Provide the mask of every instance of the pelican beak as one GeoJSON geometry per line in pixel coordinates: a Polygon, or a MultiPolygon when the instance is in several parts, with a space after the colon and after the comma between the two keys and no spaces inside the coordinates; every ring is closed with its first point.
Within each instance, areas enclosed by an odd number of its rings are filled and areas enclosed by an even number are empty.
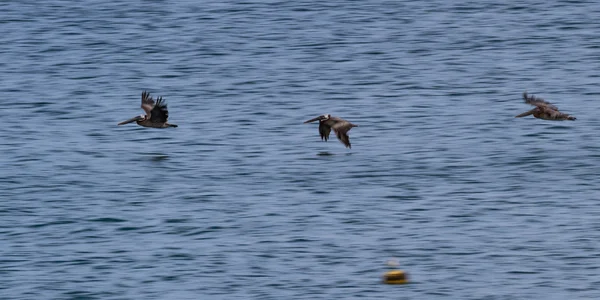
{"type": "Polygon", "coordinates": [[[321,116],[314,118],[304,122],[305,123],[309,123],[317,121],[321,119],[321,116]]]}
{"type": "Polygon", "coordinates": [[[118,125],[122,125],[130,123],[141,120],[143,120],[143,117],[139,116],[135,116],[137,117],[134,117],[128,120],[118,123],[118,125]]]}

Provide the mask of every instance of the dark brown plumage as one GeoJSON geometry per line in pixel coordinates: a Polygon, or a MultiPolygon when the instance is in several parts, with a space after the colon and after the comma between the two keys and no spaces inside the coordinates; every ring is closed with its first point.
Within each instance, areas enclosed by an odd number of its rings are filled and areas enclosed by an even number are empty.
{"type": "Polygon", "coordinates": [[[150,94],[145,91],[142,94],[141,107],[146,113],[145,115],[141,115],[122,122],[117,125],[122,125],[130,123],[135,121],[138,125],[146,127],[158,128],[177,127],[177,125],[168,123],[168,115],[169,117],[167,106],[163,101],[162,97],[157,97],[156,103],[150,94]]]}
{"type": "Polygon", "coordinates": [[[329,135],[332,129],[333,129],[336,134],[338,138],[347,148],[351,148],[351,144],[349,140],[348,132],[351,128],[359,126],[338,117],[333,117],[328,114],[322,115],[304,122],[304,123],[308,123],[316,121],[319,121],[319,132],[322,140],[328,141],[329,135]]]}
{"type": "Polygon", "coordinates": [[[575,120],[577,119],[573,116],[560,112],[557,107],[546,101],[540,98],[538,98],[532,95],[528,96],[526,92],[522,94],[525,102],[526,103],[536,107],[531,110],[521,114],[520,114],[515,117],[524,117],[532,114],[536,118],[547,120],[560,120],[558,121],[567,120],[575,120]]]}

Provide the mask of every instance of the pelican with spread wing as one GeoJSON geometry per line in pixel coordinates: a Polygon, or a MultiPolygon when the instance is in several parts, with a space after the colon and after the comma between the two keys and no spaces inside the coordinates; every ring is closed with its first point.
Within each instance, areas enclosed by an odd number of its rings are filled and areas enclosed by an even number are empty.
{"type": "Polygon", "coordinates": [[[560,112],[557,107],[546,101],[540,98],[538,98],[532,95],[528,96],[526,92],[523,94],[524,102],[536,107],[531,110],[521,114],[520,114],[515,117],[524,117],[532,114],[536,118],[547,120],[575,120],[577,119],[573,116],[560,112]]]}
{"type": "Polygon", "coordinates": [[[326,141],[329,139],[329,135],[332,129],[333,129],[336,134],[338,138],[347,148],[352,148],[349,139],[348,132],[351,128],[359,126],[338,117],[334,117],[329,114],[325,114],[304,122],[305,123],[309,123],[319,121],[319,130],[321,139],[326,141]]]}
{"type": "Polygon", "coordinates": [[[145,90],[142,94],[141,107],[146,113],[145,115],[141,115],[122,122],[117,125],[122,125],[130,123],[135,122],[139,125],[145,127],[162,128],[173,127],[177,127],[177,125],[168,123],[168,113],[167,106],[163,101],[162,97],[158,97],[155,102],[153,98],[145,90]]]}

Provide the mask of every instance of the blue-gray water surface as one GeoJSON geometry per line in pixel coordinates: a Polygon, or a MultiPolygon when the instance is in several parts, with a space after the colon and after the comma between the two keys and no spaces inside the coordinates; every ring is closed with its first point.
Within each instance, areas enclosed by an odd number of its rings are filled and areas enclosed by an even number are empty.
{"type": "Polygon", "coordinates": [[[0,151],[0,299],[600,299],[600,145],[599,124],[600,6],[594,1],[176,1],[49,1],[0,1],[0,81],[2,125],[0,151]],[[140,114],[140,96],[143,89],[168,101],[170,120],[179,128],[155,129],[117,123],[140,114]],[[360,125],[349,132],[353,149],[347,149],[333,135],[327,143],[320,140],[317,125],[302,122],[326,112],[360,125]],[[531,108],[521,100],[524,90],[542,97],[578,119],[574,121],[557,122],[513,117],[531,108]],[[385,285],[380,281],[391,257],[410,275],[410,285],[385,285]]]}

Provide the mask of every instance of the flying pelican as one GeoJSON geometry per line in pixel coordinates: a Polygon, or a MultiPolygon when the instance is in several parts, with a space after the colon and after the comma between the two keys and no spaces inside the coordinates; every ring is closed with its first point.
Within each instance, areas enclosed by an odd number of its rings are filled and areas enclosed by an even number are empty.
{"type": "Polygon", "coordinates": [[[354,127],[358,127],[358,125],[353,124],[341,118],[337,117],[333,117],[329,114],[322,115],[304,122],[304,123],[308,123],[313,122],[319,120],[319,130],[321,139],[327,141],[332,128],[336,134],[338,138],[347,148],[352,148],[347,133],[350,129],[354,127]]]}
{"type": "Polygon", "coordinates": [[[162,97],[158,97],[155,104],[154,99],[150,95],[150,94],[145,91],[142,94],[141,103],[141,107],[146,113],[146,115],[141,115],[122,122],[117,125],[122,125],[134,122],[134,121],[140,126],[157,128],[178,127],[177,125],[167,123],[168,115],[167,105],[163,101],[162,97]]]}
{"type": "Polygon", "coordinates": [[[535,96],[529,96],[524,91],[523,96],[525,103],[536,106],[534,109],[518,115],[515,117],[524,117],[533,114],[533,117],[548,120],[575,120],[577,119],[573,116],[560,112],[557,107],[546,101],[540,98],[536,98],[535,96]]]}

